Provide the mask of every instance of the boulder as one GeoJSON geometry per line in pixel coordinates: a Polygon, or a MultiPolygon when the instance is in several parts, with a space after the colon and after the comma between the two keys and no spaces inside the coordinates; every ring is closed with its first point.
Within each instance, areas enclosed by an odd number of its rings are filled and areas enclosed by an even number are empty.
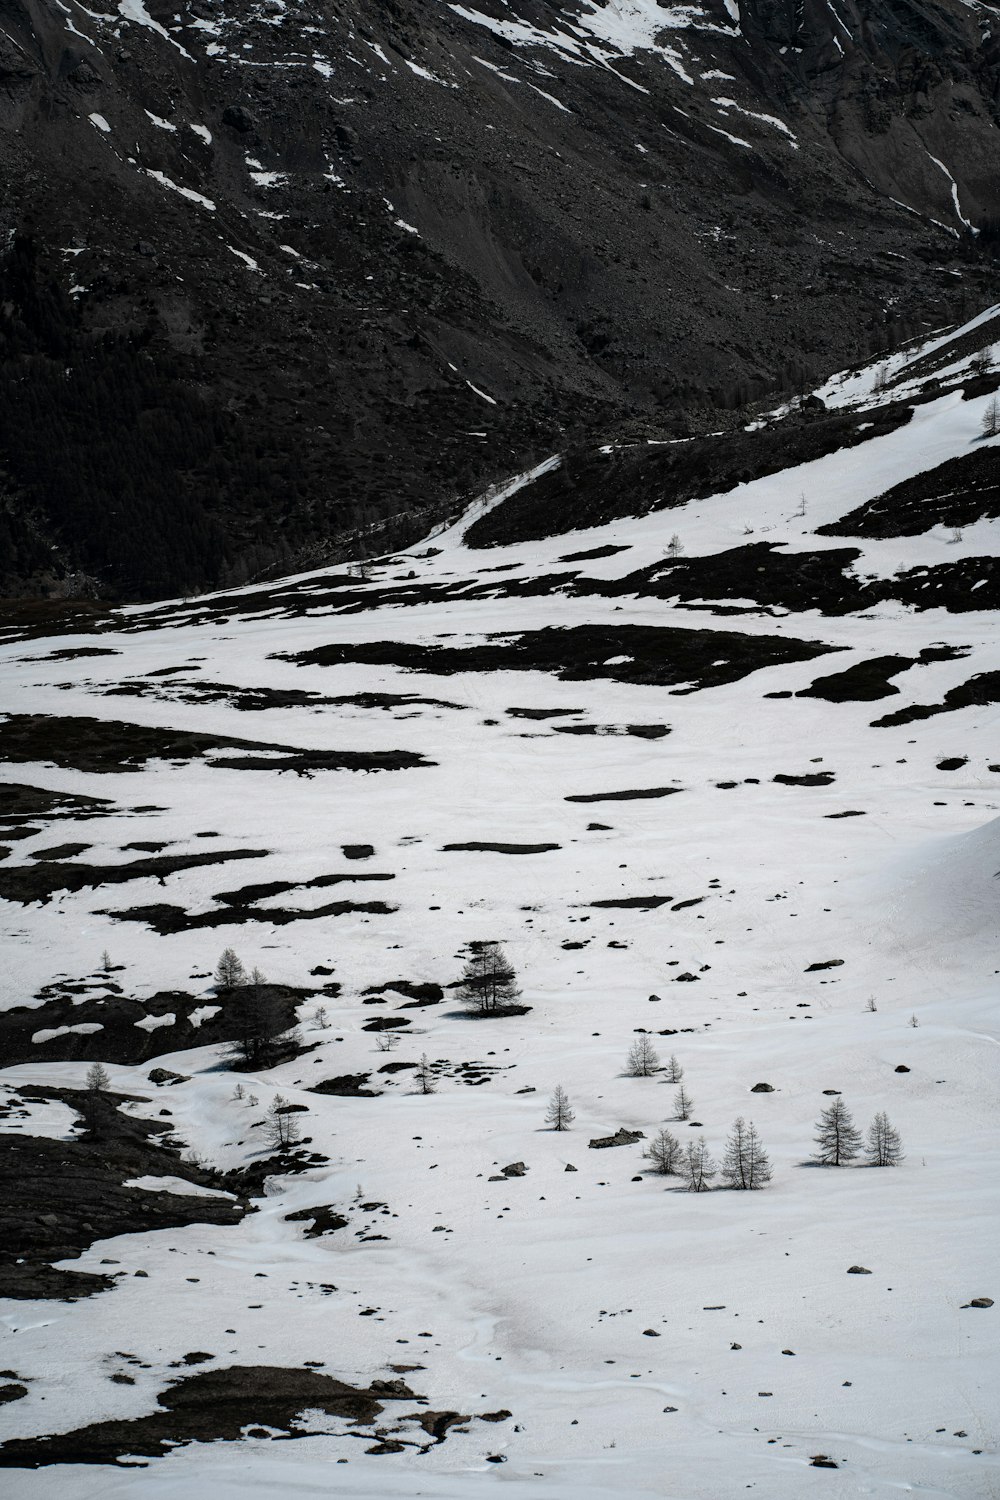
{"type": "Polygon", "coordinates": [[[588,1144],[591,1149],[602,1149],[633,1144],[646,1137],[642,1131],[630,1131],[622,1127],[616,1132],[609,1136],[591,1139],[588,1144]]]}

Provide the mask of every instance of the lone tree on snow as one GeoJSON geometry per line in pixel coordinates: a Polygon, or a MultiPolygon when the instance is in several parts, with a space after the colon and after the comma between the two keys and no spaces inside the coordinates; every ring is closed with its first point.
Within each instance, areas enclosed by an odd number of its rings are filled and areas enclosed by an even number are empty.
{"type": "Polygon", "coordinates": [[[422,1054],[415,1073],[416,1082],[420,1093],[427,1095],[436,1092],[436,1081],[430,1061],[426,1053],[422,1054]]]}
{"type": "Polygon", "coordinates": [[[546,1120],[555,1131],[564,1131],[569,1128],[575,1117],[575,1112],[570,1106],[568,1096],[561,1085],[557,1085],[550,1099],[546,1114],[546,1120]]]}
{"type": "Polygon", "coordinates": [[[902,1143],[899,1133],[892,1125],[884,1111],[880,1111],[875,1116],[868,1128],[866,1139],[866,1153],[868,1165],[878,1167],[894,1167],[903,1159],[902,1143]]]}
{"type": "Polygon", "coordinates": [[[658,1055],[648,1035],[641,1033],[632,1044],[627,1057],[626,1069],[628,1076],[639,1077],[651,1076],[657,1072],[660,1064],[658,1055]]]}
{"type": "Polygon", "coordinates": [[[247,975],[243,964],[232,947],[227,947],[220,956],[215,973],[216,984],[221,989],[232,989],[247,983],[247,975]]]}
{"type": "Polygon", "coordinates": [[[693,1108],[693,1101],[682,1084],[677,1090],[674,1097],[674,1105],[678,1120],[686,1121],[690,1118],[693,1108]]]}
{"type": "Polygon", "coordinates": [[[684,1069],[678,1062],[676,1056],[672,1053],[665,1067],[665,1077],[667,1082],[672,1083],[679,1083],[684,1075],[684,1069]]]}
{"type": "Polygon", "coordinates": [[[724,1154],[722,1166],[722,1176],[730,1187],[739,1190],[757,1190],[763,1188],[771,1179],[770,1162],[752,1122],[748,1124],[739,1116],[734,1123],[724,1154]]]}
{"type": "Polygon", "coordinates": [[[295,1144],[301,1138],[298,1122],[287,1100],[277,1093],[267,1111],[266,1132],[268,1142],[274,1150],[283,1151],[295,1144]]]}
{"type": "Polygon", "coordinates": [[[716,1175],[717,1167],[709,1152],[703,1135],[695,1142],[690,1142],[683,1157],[682,1172],[687,1181],[689,1191],[700,1193],[709,1189],[711,1179],[716,1175]]]}
{"type": "Polygon", "coordinates": [[[676,1175],[681,1169],[682,1148],[678,1140],[666,1127],[662,1127],[656,1134],[643,1154],[645,1158],[651,1162],[653,1170],[662,1175],[676,1175]]]}
{"type": "Polygon", "coordinates": [[[816,1142],[819,1147],[818,1160],[824,1165],[841,1166],[855,1159],[861,1150],[861,1137],[846,1106],[838,1097],[828,1107],[823,1109],[817,1124],[816,1142]]]}
{"type": "Polygon", "coordinates": [[[470,1011],[476,1015],[503,1014],[516,1004],[520,996],[516,981],[516,973],[498,942],[490,940],[470,943],[471,955],[464,968],[457,992],[470,1011]]]}
{"type": "Polygon", "coordinates": [[[111,1080],[107,1071],[100,1062],[94,1062],[88,1070],[86,1076],[87,1089],[94,1093],[101,1092],[109,1088],[111,1080]]]}
{"type": "Polygon", "coordinates": [[[993,396],[985,409],[982,422],[982,431],[984,436],[991,437],[1000,434],[1000,402],[997,397],[993,396]]]}

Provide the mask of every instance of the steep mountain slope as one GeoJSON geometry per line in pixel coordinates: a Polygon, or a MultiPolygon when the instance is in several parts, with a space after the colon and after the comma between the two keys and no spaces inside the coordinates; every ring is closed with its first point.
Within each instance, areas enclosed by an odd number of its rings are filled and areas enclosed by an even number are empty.
{"type": "Polygon", "coordinates": [[[941,1500],[985,1500],[997,1490],[997,875],[1000,859],[997,491],[963,491],[961,516],[941,512],[947,470],[993,454],[996,311],[880,365],[843,372],[813,397],[845,420],[813,453],[802,453],[800,403],[744,434],[749,454],[764,430],[798,458],[651,510],[641,489],[607,521],[482,547],[467,539],[565,467],[556,453],[366,576],[323,570],[204,598],[124,609],[54,635],[9,631],[2,651],[11,711],[0,724],[1,914],[7,936],[3,1137],[18,1191],[3,1196],[0,1454],[19,1498],[219,1494],[478,1497],[500,1484],[517,1500],[678,1496],[886,1497],[908,1488],[941,1500]],[[691,1193],[642,1155],[664,1122],[684,1145],[703,1136],[717,1160],[736,1115],[757,1125],[775,1172],[765,1191],[691,1193]],[[882,1110],[902,1134],[904,1160],[893,1169],[817,1166],[814,1123],[839,1097],[863,1129],[882,1110]],[[465,1014],[454,988],[465,958],[490,939],[507,945],[526,1008],[485,1019],[465,1014]],[[240,1073],[232,1064],[248,1002],[299,1017],[301,1037],[240,1073]],[[665,1070],[629,1077],[625,1057],[642,1034],[681,1066],[693,1109],[680,1111],[665,1070]],[[227,944],[269,981],[220,991],[211,972],[227,944]],[[566,1134],[545,1128],[546,1102],[561,1082],[576,1114],[566,1134]],[[265,1111],[291,1109],[304,1139],[275,1146],[265,1111]],[[97,1098],[83,1086],[92,1060],[110,1074],[97,1098]]]}
{"type": "Polygon", "coordinates": [[[997,200],[994,141],[1000,68],[990,6],[947,0],[932,3],[656,5],[655,0],[483,0],[483,4],[194,0],[181,6],[122,0],[108,11],[71,0],[8,0],[0,33],[0,203],[4,230],[21,234],[0,276],[3,363],[0,564],[5,589],[151,597],[414,537],[443,506],[576,436],[613,433],[632,423],[663,436],[777,388],[789,388],[985,303],[997,200]]]}

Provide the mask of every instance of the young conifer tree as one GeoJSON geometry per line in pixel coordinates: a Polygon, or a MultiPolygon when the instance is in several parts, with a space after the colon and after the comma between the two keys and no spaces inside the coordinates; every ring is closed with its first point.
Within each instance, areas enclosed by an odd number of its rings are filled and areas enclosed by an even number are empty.
{"type": "Polygon", "coordinates": [[[657,1072],[660,1064],[659,1057],[648,1035],[644,1033],[639,1035],[630,1047],[626,1063],[626,1071],[629,1076],[638,1077],[651,1076],[657,1072]]]}
{"type": "Polygon", "coordinates": [[[216,984],[221,989],[231,989],[247,983],[247,975],[244,965],[232,947],[227,947],[220,956],[215,973],[216,984]]]}
{"type": "Polygon", "coordinates": [[[716,1175],[717,1167],[710,1154],[704,1136],[695,1141],[690,1142],[683,1157],[683,1174],[687,1181],[689,1191],[700,1193],[709,1190],[711,1179],[716,1175]]]}
{"type": "Polygon", "coordinates": [[[678,1140],[666,1127],[662,1127],[652,1139],[643,1156],[651,1162],[653,1170],[662,1175],[675,1175],[681,1170],[682,1148],[678,1140]]]}
{"type": "Polygon", "coordinates": [[[895,1167],[903,1158],[902,1144],[900,1134],[891,1123],[884,1111],[880,1111],[874,1117],[868,1128],[866,1139],[866,1156],[869,1165],[877,1167],[895,1167]]]}
{"type": "Polygon", "coordinates": [[[546,1115],[546,1120],[555,1131],[563,1131],[568,1130],[575,1117],[575,1111],[571,1108],[567,1094],[561,1085],[556,1085],[548,1105],[546,1115]]]}
{"type": "Polygon", "coordinates": [[[818,1159],[822,1164],[838,1167],[849,1163],[857,1157],[861,1149],[861,1137],[843,1100],[837,1097],[830,1105],[822,1110],[817,1125],[817,1134],[814,1139],[819,1148],[818,1159]]]}
{"type": "Polygon", "coordinates": [[[723,1157],[722,1176],[730,1187],[739,1190],[760,1190],[771,1180],[770,1162],[752,1122],[748,1124],[739,1116],[734,1123],[723,1157]]]}

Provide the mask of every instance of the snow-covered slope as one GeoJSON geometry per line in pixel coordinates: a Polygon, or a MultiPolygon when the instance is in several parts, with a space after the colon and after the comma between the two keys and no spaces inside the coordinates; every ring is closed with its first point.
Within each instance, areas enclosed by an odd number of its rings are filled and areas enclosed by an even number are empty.
{"type": "MultiPolygon", "coordinates": [[[[1,1075],[5,1089],[74,1089],[99,1058],[135,1120],[169,1120],[203,1165],[232,1172],[262,1158],[262,1113],[276,1092],[299,1106],[312,1164],[270,1179],[243,1220],[103,1237],[64,1268],[119,1276],[111,1289],[73,1303],[25,1299],[5,1304],[0,1358],[28,1392],[0,1412],[8,1441],[146,1416],[194,1351],[205,1367],[307,1365],[363,1387],[401,1368],[431,1409],[463,1417],[436,1446],[408,1404],[358,1428],[315,1411],[294,1443],[266,1422],[240,1441],[192,1443],[125,1472],[79,1462],[14,1470],[12,1494],[162,1500],[203,1494],[568,1497],[893,1496],[903,1491],[956,1500],[998,1493],[995,1310],[967,1304],[996,1295],[997,906],[1000,868],[996,613],[952,579],[944,609],[893,597],[911,568],[978,570],[992,596],[996,516],[877,538],[852,535],[842,578],[880,590],[832,612],[724,595],[670,596],[670,574],[762,540],[815,559],[846,544],[820,531],[928,469],[997,447],[979,435],[992,384],[958,329],[947,376],[910,374],[911,417],[890,430],[877,425],[887,374],[846,377],[834,388],[876,436],[703,499],[551,538],[473,549],[463,539],[473,514],[360,578],[319,572],[256,589],[123,612],[96,633],[12,639],[4,646],[3,782],[36,788],[6,816],[10,853],[0,868],[8,1007],[29,1007],[7,1036],[18,1057],[1,1075]],[[124,994],[196,1002],[199,1026],[217,1023],[211,972],[225,945],[300,995],[304,1051],[264,1074],[233,1075],[217,1042],[154,1056],[184,1081],[153,1087],[149,1060],[125,1063],[120,1022],[99,1032],[106,949],[124,994]],[[705,1137],[717,1158],[736,1115],[755,1122],[775,1168],[765,1192],[693,1194],[647,1170],[642,1143],[595,1151],[588,1143],[620,1129],[705,1137]],[[902,1134],[906,1158],[895,1170],[814,1166],[814,1123],[836,1090],[862,1126],[883,1109],[902,1134]],[[504,942],[531,1010],[505,1019],[470,1019],[449,992],[472,940],[504,942]],[[625,1075],[625,1054],[641,1030],[682,1065],[697,1124],[674,1122],[674,1085],[625,1075]],[[545,1128],[545,1104],[562,1083],[577,1116],[565,1135],[545,1128]],[[348,1223],[310,1238],[295,1213],[326,1206],[348,1223]],[[410,760],[337,770],[337,758],[400,752],[410,760]],[[417,1092],[412,1068],[424,1053],[436,1069],[436,1092],[417,1092]],[[311,1093],[331,1078],[354,1080],[377,1096],[311,1093]],[[52,982],[95,984],[52,1001],[52,982]]],[[[13,1128],[59,1141],[72,1133],[62,1106],[28,1094],[13,1128]]],[[[559,474],[559,457],[518,481],[521,499],[559,474]]],[[[486,497],[480,511],[514,502],[514,484],[486,497]]]]}

